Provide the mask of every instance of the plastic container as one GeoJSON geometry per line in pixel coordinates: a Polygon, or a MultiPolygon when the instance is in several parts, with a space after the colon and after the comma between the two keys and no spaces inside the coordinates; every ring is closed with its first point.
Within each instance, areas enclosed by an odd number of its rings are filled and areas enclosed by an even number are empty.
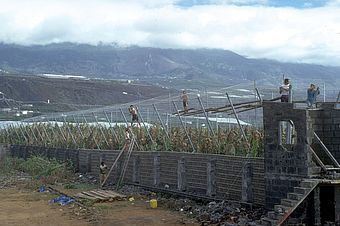
{"type": "Polygon", "coordinates": [[[157,200],[155,199],[151,199],[150,202],[150,207],[153,208],[157,208],[157,200]]]}

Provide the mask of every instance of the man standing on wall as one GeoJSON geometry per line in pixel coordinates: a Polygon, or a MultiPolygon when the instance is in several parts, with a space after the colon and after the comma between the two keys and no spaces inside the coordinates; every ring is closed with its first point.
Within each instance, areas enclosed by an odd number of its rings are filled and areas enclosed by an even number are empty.
{"type": "Polygon", "coordinates": [[[183,100],[183,104],[184,112],[187,113],[188,111],[188,98],[189,100],[187,93],[186,95],[186,91],[184,89],[181,96],[182,102],[183,100]]]}
{"type": "Polygon", "coordinates": [[[307,107],[309,108],[313,108],[314,104],[316,105],[316,98],[318,94],[319,96],[320,92],[319,87],[316,87],[314,84],[310,84],[310,86],[307,90],[307,107]]]}
{"type": "Polygon", "coordinates": [[[284,80],[284,84],[281,85],[279,89],[279,93],[281,94],[281,102],[289,102],[289,96],[291,88],[291,86],[288,78],[285,78],[284,80]]]}
{"type": "Polygon", "coordinates": [[[131,132],[129,127],[125,129],[125,136],[124,134],[125,138],[125,142],[124,145],[122,149],[124,150],[128,150],[128,148],[131,142],[131,135],[130,131],[131,132]]]}
{"type": "Polygon", "coordinates": [[[129,113],[130,113],[132,118],[131,123],[131,128],[133,124],[133,122],[137,122],[140,128],[140,124],[138,116],[138,110],[136,106],[132,105],[130,105],[130,107],[128,109],[129,113]]]}

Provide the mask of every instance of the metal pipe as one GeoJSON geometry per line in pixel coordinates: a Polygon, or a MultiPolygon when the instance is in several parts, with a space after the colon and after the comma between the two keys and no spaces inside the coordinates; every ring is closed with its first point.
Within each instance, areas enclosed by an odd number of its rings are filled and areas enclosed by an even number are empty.
{"type": "Polygon", "coordinates": [[[335,110],[337,107],[338,102],[339,104],[340,96],[340,92],[339,92],[335,103],[334,106],[335,110]]]}
{"type": "Polygon", "coordinates": [[[165,133],[168,140],[170,140],[170,137],[166,127],[165,126],[159,114],[158,110],[155,105],[156,104],[152,104],[153,107],[155,111],[159,121],[160,121],[162,127],[165,133]]]}
{"type": "Polygon", "coordinates": [[[327,168],[326,167],[318,156],[315,152],[312,147],[310,147],[310,151],[311,151],[313,156],[314,156],[315,159],[323,170],[326,171],[327,171],[327,168]]]}
{"type": "Polygon", "coordinates": [[[77,148],[79,149],[79,147],[73,135],[71,130],[70,129],[68,125],[68,122],[66,122],[66,117],[68,116],[64,117],[64,122],[68,132],[70,135],[72,140],[76,147],[77,148]]]}
{"type": "Polygon", "coordinates": [[[76,119],[74,115],[73,116],[73,120],[75,121],[77,129],[78,129],[79,133],[81,136],[83,140],[82,144],[83,142],[83,148],[85,148],[84,144],[85,144],[84,140],[85,142],[85,138],[84,135],[80,127],[79,123],[76,119]]]}
{"type": "Polygon", "coordinates": [[[66,149],[68,147],[68,143],[65,135],[64,132],[63,132],[58,124],[58,122],[56,118],[55,119],[55,124],[63,138],[66,145],[66,149]]]}
{"type": "Polygon", "coordinates": [[[7,129],[4,125],[3,127],[3,131],[4,130],[6,134],[5,141],[7,143],[11,143],[11,138],[9,137],[11,137],[8,131],[7,130],[8,126],[7,129]]]}
{"type": "Polygon", "coordinates": [[[247,157],[250,153],[250,144],[247,138],[242,126],[241,127],[240,121],[238,117],[238,115],[234,108],[233,104],[229,96],[228,92],[226,92],[227,98],[231,106],[235,117],[237,121],[239,127],[241,131],[242,135],[246,142],[248,146],[248,150],[247,157]]]}
{"type": "MultiPolygon", "coordinates": [[[[30,130],[33,135],[34,139],[37,143],[39,143],[37,138],[35,134],[33,128],[32,130],[31,126],[26,127],[30,130]]],[[[32,123],[32,125],[33,125],[33,124],[32,123]]]]}
{"type": "Polygon", "coordinates": [[[124,113],[122,109],[120,107],[120,111],[122,115],[127,126],[128,128],[129,126],[129,124],[124,113]]]}
{"type": "Polygon", "coordinates": [[[184,125],[178,109],[176,104],[173,100],[172,102],[174,107],[176,111],[179,118],[180,122],[182,126],[189,141],[193,151],[191,152],[194,153],[196,152],[196,150],[188,133],[185,126],[184,125]]]}
{"type": "Polygon", "coordinates": [[[215,134],[210,123],[207,113],[205,110],[205,109],[201,101],[200,96],[198,93],[197,98],[198,100],[203,112],[206,119],[207,124],[210,132],[212,136],[216,137],[215,136],[215,134]]]}
{"type": "Polygon", "coordinates": [[[91,135],[98,149],[101,150],[101,149],[97,141],[94,136],[94,133],[91,129],[90,124],[89,126],[85,116],[82,114],[82,116],[85,122],[89,127],[89,133],[90,131],[89,137],[91,135]]]}
{"type": "MultiPolygon", "coordinates": [[[[292,126],[290,124],[286,123],[286,137],[287,137],[286,141],[288,141],[285,143],[289,144],[292,144],[292,126]]],[[[293,103],[293,96],[292,89],[292,85],[289,85],[289,97],[288,101],[289,103],[293,103]]]]}
{"type": "Polygon", "coordinates": [[[114,129],[111,125],[112,119],[112,111],[111,114],[111,121],[109,118],[106,112],[104,110],[104,114],[106,118],[106,119],[109,123],[110,128],[118,144],[119,142],[119,140],[117,135],[114,129]]]}
{"type": "MultiPolygon", "coordinates": [[[[54,130],[54,125],[50,122],[48,118],[47,119],[48,124],[51,128],[52,136],[55,138],[57,138],[57,135],[55,134],[57,134],[54,130]]],[[[56,145],[52,145],[55,147],[56,147],[56,145]]],[[[54,140],[55,142],[55,139],[54,140]]]]}
{"type": "Polygon", "coordinates": [[[109,144],[103,131],[100,124],[99,123],[97,117],[94,113],[93,111],[92,113],[95,119],[97,126],[98,126],[101,133],[107,146],[108,148],[109,146],[109,144]]]}
{"type": "MultiPolygon", "coordinates": [[[[41,139],[41,140],[44,144],[46,147],[46,143],[45,140],[40,132],[40,130],[35,126],[39,136],[41,139]]],[[[33,130],[34,128],[34,122],[33,124],[33,130]]]]}
{"type": "Polygon", "coordinates": [[[14,126],[10,125],[10,129],[11,127],[12,131],[13,129],[18,139],[18,142],[20,142],[21,138],[19,134],[14,126]]]}
{"type": "Polygon", "coordinates": [[[21,127],[19,123],[17,123],[18,128],[19,126],[19,132],[20,130],[21,134],[24,138],[26,143],[28,143],[28,140],[23,132],[21,127]]]}
{"type": "Polygon", "coordinates": [[[48,134],[44,124],[42,123],[41,122],[43,130],[43,131],[48,140],[48,141],[50,144],[52,140],[50,138],[48,134]]]}
{"type": "Polygon", "coordinates": [[[137,114],[139,115],[142,122],[144,126],[144,128],[146,131],[153,145],[155,143],[152,137],[148,128],[147,128],[144,120],[141,113],[140,114],[139,110],[137,110],[137,114]]]}
{"type": "Polygon", "coordinates": [[[34,140],[30,135],[30,134],[26,129],[26,125],[25,127],[21,121],[20,121],[22,128],[25,133],[26,134],[27,134],[29,141],[29,145],[32,141],[33,144],[34,140]]]}
{"type": "Polygon", "coordinates": [[[340,164],[338,162],[331,153],[319,137],[314,131],[314,136],[321,146],[322,148],[329,158],[330,158],[337,168],[340,168],[340,164]]]}

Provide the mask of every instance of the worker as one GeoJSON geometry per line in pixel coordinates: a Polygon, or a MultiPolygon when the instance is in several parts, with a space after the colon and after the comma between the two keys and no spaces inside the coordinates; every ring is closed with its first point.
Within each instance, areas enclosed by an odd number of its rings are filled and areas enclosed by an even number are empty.
{"type": "Polygon", "coordinates": [[[281,85],[279,89],[279,93],[281,94],[281,102],[289,102],[289,96],[291,88],[290,82],[288,78],[287,78],[285,79],[284,80],[284,84],[281,85]]]}
{"type": "Polygon", "coordinates": [[[125,143],[123,149],[123,150],[127,150],[130,144],[131,140],[131,135],[130,131],[131,132],[129,127],[125,129],[125,143]]]}
{"type": "Polygon", "coordinates": [[[102,186],[103,183],[106,178],[107,172],[107,167],[105,163],[103,162],[105,161],[101,161],[99,169],[100,169],[100,185],[102,186]]]}
{"type": "Polygon", "coordinates": [[[187,94],[185,90],[183,90],[181,97],[183,104],[184,112],[187,113],[188,111],[188,101],[189,99],[187,94]]]}
{"type": "Polygon", "coordinates": [[[316,105],[316,99],[318,94],[319,96],[320,92],[319,87],[317,87],[313,84],[310,84],[310,86],[307,90],[307,107],[309,108],[313,108],[315,103],[315,107],[316,105]]]}
{"type": "Polygon", "coordinates": [[[138,110],[136,106],[132,105],[130,105],[130,107],[128,109],[129,113],[130,113],[132,118],[131,121],[131,127],[132,127],[134,122],[137,122],[139,127],[140,127],[140,124],[138,116],[138,110]]]}

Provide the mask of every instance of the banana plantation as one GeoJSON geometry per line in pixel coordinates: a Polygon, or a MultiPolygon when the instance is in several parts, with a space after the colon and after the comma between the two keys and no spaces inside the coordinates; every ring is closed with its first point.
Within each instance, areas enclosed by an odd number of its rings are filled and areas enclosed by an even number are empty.
{"type": "MultiPolygon", "coordinates": [[[[162,151],[185,152],[220,154],[230,155],[259,157],[263,156],[263,131],[257,129],[253,127],[244,127],[244,135],[239,128],[220,128],[212,135],[207,128],[197,128],[189,127],[185,129],[178,127],[173,127],[166,130],[158,124],[148,127],[132,127],[130,133],[136,137],[137,144],[136,149],[143,151],[162,151]]],[[[126,126],[108,126],[85,124],[47,122],[38,122],[40,123],[18,124],[14,124],[0,130],[0,143],[51,147],[55,148],[86,149],[118,150],[122,149],[125,143],[126,126]]]]}

